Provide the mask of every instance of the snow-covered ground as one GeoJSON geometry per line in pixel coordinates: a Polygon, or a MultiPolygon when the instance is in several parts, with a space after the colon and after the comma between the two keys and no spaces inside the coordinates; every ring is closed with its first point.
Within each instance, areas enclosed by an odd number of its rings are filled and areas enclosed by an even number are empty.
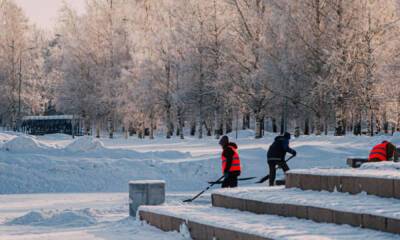
{"type": "MultiPolygon", "coordinates": [[[[121,137],[114,139],[105,138],[100,140],[85,137],[77,138],[74,142],[69,136],[57,134],[38,137],[20,136],[10,133],[0,133],[0,159],[0,194],[24,193],[75,192],[126,192],[128,180],[161,179],[167,181],[167,189],[171,191],[194,191],[204,187],[206,182],[217,178],[221,175],[220,164],[220,150],[216,139],[208,138],[200,140],[195,138],[188,138],[184,140],[159,138],[155,140],[142,140],[135,138],[125,139],[121,137]]],[[[324,136],[304,136],[292,141],[292,146],[298,151],[298,156],[290,162],[290,168],[337,167],[346,167],[345,161],[348,156],[367,156],[371,146],[387,138],[383,136],[373,138],[349,136],[344,137],[324,136]]],[[[255,140],[250,132],[244,131],[237,141],[243,167],[243,177],[260,177],[265,175],[267,170],[266,151],[275,136],[269,135],[263,139],[255,140]]],[[[400,143],[400,137],[387,137],[396,144],[400,143]]]]}
{"type": "MultiPolygon", "coordinates": [[[[216,139],[208,138],[200,140],[196,138],[188,138],[181,140],[177,138],[169,139],[159,137],[154,140],[141,140],[133,137],[126,140],[121,135],[114,139],[103,138],[99,140],[86,137],[81,137],[74,140],[66,135],[59,134],[34,137],[8,132],[0,132],[0,239],[55,239],[59,240],[68,239],[185,239],[182,235],[175,233],[166,234],[154,228],[128,218],[128,180],[162,179],[167,182],[168,202],[179,202],[207,186],[207,181],[216,179],[221,175],[220,164],[220,148],[216,139]]],[[[291,146],[297,150],[298,154],[289,164],[292,169],[309,168],[346,168],[346,158],[350,156],[366,157],[371,147],[384,139],[400,144],[400,136],[390,137],[381,136],[372,138],[364,136],[360,137],[350,136],[341,137],[327,136],[303,136],[292,141],[291,146]]],[[[266,151],[274,136],[270,134],[263,139],[255,140],[251,131],[242,131],[238,140],[231,139],[238,143],[243,166],[243,177],[263,177],[267,172],[266,151]]],[[[207,196],[199,200],[200,205],[209,204],[207,196]]],[[[253,183],[248,181],[241,185],[253,183]]]]}
{"type": "MultiPolygon", "coordinates": [[[[77,194],[32,194],[0,195],[0,240],[7,240],[117,240],[152,240],[156,239],[167,240],[179,240],[188,239],[177,233],[166,233],[132,218],[128,217],[128,198],[127,193],[79,193],[77,194]]],[[[185,195],[168,195],[169,202],[173,202],[183,197],[188,197],[185,195]]]]}

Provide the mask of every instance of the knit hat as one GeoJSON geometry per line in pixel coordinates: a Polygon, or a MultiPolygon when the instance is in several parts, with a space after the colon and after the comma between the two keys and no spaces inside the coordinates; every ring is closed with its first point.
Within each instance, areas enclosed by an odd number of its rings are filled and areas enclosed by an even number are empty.
{"type": "Polygon", "coordinates": [[[220,139],[219,143],[221,146],[225,146],[229,144],[229,140],[228,136],[224,135],[226,136],[224,136],[220,139]]]}

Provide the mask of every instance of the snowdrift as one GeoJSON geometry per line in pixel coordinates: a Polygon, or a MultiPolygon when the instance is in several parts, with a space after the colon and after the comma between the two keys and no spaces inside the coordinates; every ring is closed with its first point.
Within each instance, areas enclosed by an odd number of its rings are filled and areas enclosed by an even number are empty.
{"type": "Polygon", "coordinates": [[[8,225],[28,225],[32,226],[63,227],[83,227],[92,225],[97,223],[97,222],[94,216],[95,210],[89,209],[73,211],[75,210],[51,211],[32,211],[20,217],[14,219],[6,223],[8,225]]]}
{"type": "Polygon", "coordinates": [[[101,150],[105,149],[104,144],[98,139],[93,138],[93,137],[84,136],[78,138],[74,141],[68,145],[66,146],[64,150],[71,152],[85,152],[92,151],[101,150]]]}
{"type": "Polygon", "coordinates": [[[5,151],[18,153],[25,152],[37,152],[45,150],[49,150],[53,148],[52,147],[45,144],[36,140],[34,137],[26,136],[18,136],[10,140],[5,142],[1,147],[1,149],[5,151]]]}
{"type": "Polygon", "coordinates": [[[400,162],[373,162],[371,163],[365,163],[361,165],[360,169],[380,170],[400,170],[400,162]]]}

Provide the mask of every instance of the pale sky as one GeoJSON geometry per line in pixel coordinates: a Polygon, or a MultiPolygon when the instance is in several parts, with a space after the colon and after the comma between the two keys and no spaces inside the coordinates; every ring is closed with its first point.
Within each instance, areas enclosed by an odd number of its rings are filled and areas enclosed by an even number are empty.
{"type": "Polygon", "coordinates": [[[25,13],[30,19],[34,23],[43,28],[50,30],[54,25],[58,15],[58,11],[62,5],[63,1],[67,2],[70,6],[74,7],[80,13],[84,12],[85,4],[85,0],[14,0],[18,5],[22,7],[25,13]]]}

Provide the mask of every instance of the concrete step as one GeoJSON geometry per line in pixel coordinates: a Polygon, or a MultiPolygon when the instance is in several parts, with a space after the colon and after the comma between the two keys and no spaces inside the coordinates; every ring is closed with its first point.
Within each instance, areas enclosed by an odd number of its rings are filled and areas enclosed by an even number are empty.
{"type": "Polygon", "coordinates": [[[351,169],[312,169],[308,170],[296,170],[288,172],[286,176],[286,188],[299,188],[305,190],[312,190],[319,191],[323,190],[332,192],[335,191],[344,192],[352,194],[357,194],[363,192],[381,197],[396,198],[400,198],[400,171],[386,171],[351,169]]]}
{"type": "Polygon", "coordinates": [[[201,205],[165,205],[161,206],[141,206],[139,209],[139,216],[141,220],[146,222],[165,231],[180,231],[185,229],[185,225],[193,240],[255,240],[278,239],[350,239],[354,240],[379,239],[399,239],[398,235],[365,229],[357,228],[349,226],[320,223],[313,222],[313,221],[269,215],[259,215],[252,213],[201,205]]]}
{"type": "Polygon", "coordinates": [[[312,191],[303,191],[299,189],[286,189],[282,187],[245,187],[247,188],[225,189],[214,191],[212,195],[212,205],[215,207],[220,207],[250,212],[258,214],[271,214],[286,217],[294,217],[311,220],[318,222],[340,224],[347,224],[356,227],[360,227],[392,233],[400,234],[400,201],[392,198],[382,198],[363,194],[353,195],[342,193],[336,193],[312,191]]]}

